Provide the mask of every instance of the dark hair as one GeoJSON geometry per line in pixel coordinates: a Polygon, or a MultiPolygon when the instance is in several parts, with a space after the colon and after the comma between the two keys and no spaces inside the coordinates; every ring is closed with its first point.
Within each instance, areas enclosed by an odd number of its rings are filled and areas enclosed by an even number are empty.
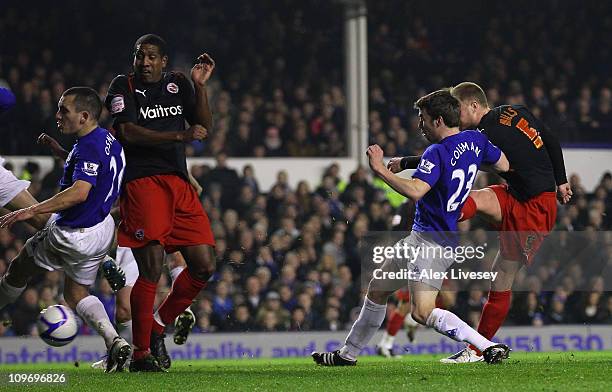
{"type": "Polygon", "coordinates": [[[471,82],[462,82],[456,86],[451,89],[451,94],[460,101],[462,102],[468,99],[472,99],[479,103],[482,107],[489,108],[488,100],[484,91],[478,84],[471,82]]]}
{"type": "Polygon", "coordinates": [[[76,111],[80,112],[85,111],[91,114],[96,121],[99,119],[102,111],[102,102],[98,94],[93,88],[80,86],[78,87],[73,87],[66,90],[63,94],[64,97],[69,96],[74,96],[74,104],[76,111]]]}
{"type": "Polygon", "coordinates": [[[460,110],[460,103],[456,98],[452,96],[449,89],[441,89],[426,95],[420,98],[415,102],[414,107],[419,110],[424,111],[434,120],[441,116],[447,127],[451,128],[459,126],[460,110]]]}
{"type": "Polygon", "coordinates": [[[161,56],[165,56],[167,52],[167,45],[165,40],[159,36],[154,34],[145,34],[136,41],[134,45],[134,56],[138,48],[138,47],[144,44],[148,44],[156,46],[159,50],[161,56]]]}

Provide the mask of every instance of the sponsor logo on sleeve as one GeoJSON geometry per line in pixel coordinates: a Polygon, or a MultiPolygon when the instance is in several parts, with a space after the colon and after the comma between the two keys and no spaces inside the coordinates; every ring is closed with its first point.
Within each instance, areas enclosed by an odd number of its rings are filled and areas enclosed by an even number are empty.
{"type": "Polygon", "coordinates": [[[434,164],[430,161],[424,158],[422,158],[419,165],[418,170],[422,172],[427,174],[431,174],[432,170],[436,165],[434,164]]]}
{"type": "Polygon", "coordinates": [[[177,94],[179,92],[179,88],[177,84],[171,82],[167,84],[167,91],[173,94],[177,94]]]}
{"type": "Polygon", "coordinates": [[[125,109],[125,105],[124,98],[122,95],[118,95],[114,97],[113,97],[111,101],[111,114],[116,114],[121,112],[125,109]]]}
{"type": "Polygon", "coordinates": [[[90,162],[84,162],[82,171],[87,175],[93,177],[98,175],[97,169],[98,171],[99,164],[94,163],[90,162]]]}

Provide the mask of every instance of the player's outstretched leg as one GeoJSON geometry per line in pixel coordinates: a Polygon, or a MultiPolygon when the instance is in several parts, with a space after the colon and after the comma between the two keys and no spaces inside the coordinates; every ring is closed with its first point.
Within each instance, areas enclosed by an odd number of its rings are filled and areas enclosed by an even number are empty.
{"type": "MultiPolygon", "coordinates": [[[[176,345],[183,345],[187,340],[188,336],[196,322],[195,314],[189,307],[177,317],[174,322],[174,332],[173,339],[176,345]]],[[[186,267],[186,264],[184,259],[180,252],[177,252],[166,255],[166,261],[170,270],[170,274],[173,284],[186,267]]]]}
{"type": "MultiPolygon", "coordinates": [[[[371,339],[382,324],[384,320],[386,312],[386,304],[376,303],[368,297],[374,293],[369,291],[365,298],[361,311],[357,319],[353,325],[346,339],[344,346],[339,350],[332,352],[312,352],[312,359],[319,365],[328,366],[343,366],[356,364],[356,358],[362,350],[371,339]]],[[[386,303],[387,295],[383,297],[386,303]]]]}
{"type": "Polygon", "coordinates": [[[157,241],[152,241],[143,247],[131,249],[137,262],[140,275],[135,282],[132,288],[130,298],[130,306],[132,318],[133,331],[132,331],[134,350],[133,356],[130,366],[130,371],[163,371],[154,357],[151,350],[151,342],[153,318],[153,312],[157,283],[161,276],[164,257],[164,248],[157,241]]]}
{"type": "Polygon", "coordinates": [[[313,352],[311,355],[316,364],[324,366],[350,366],[355,365],[357,361],[356,357],[371,339],[383,323],[386,313],[386,304],[388,296],[394,291],[380,291],[372,290],[373,283],[371,282],[360,313],[357,319],[353,325],[347,337],[344,345],[338,350],[331,352],[313,352]]]}
{"type": "MultiPolygon", "coordinates": [[[[135,283],[131,280],[128,285],[119,290],[116,294],[116,308],[115,312],[116,330],[121,337],[131,346],[132,342],[132,324],[130,308],[130,296],[132,285],[135,283]]],[[[108,356],[106,355],[98,361],[94,363],[90,366],[94,369],[106,370],[108,356]]],[[[129,361],[129,357],[127,361],[129,361]]]]}
{"type": "MultiPolygon", "coordinates": [[[[497,272],[497,279],[491,285],[487,301],[484,306],[479,324],[477,329],[478,333],[490,340],[494,337],[496,333],[503,323],[509,311],[511,303],[511,288],[516,274],[523,265],[518,262],[504,260],[498,252],[493,266],[492,271],[497,272]]],[[[468,345],[466,348],[451,356],[440,360],[443,363],[470,363],[483,361],[484,359],[481,352],[474,345],[468,345]]]]}
{"type": "Polygon", "coordinates": [[[496,363],[508,357],[509,349],[507,346],[494,343],[487,339],[481,335],[453,313],[443,309],[435,308],[435,301],[438,291],[424,283],[418,283],[412,282],[413,318],[418,322],[432,328],[441,334],[446,336],[458,342],[463,342],[471,344],[483,352],[489,350],[488,358],[483,358],[489,363],[496,363]]]}
{"type": "Polygon", "coordinates": [[[214,271],[215,267],[215,257],[213,247],[206,245],[184,246],[180,250],[188,264],[188,268],[183,269],[174,282],[170,291],[165,299],[154,314],[154,318],[151,335],[151,352],[157,359],[160,365],[165,368],[169,368],[171,364],[170,357],[167,352],[164,341],[165,335],[164,333],[166,325],[175,322],[176,318],[190,306],[193,300],[206,286],[208,280],[214,271]]]}
{"type": "MultiPolygon", "coordinates": [[[[358,355],[371,339],[381,326],[385,318],[388,298],[392,294],[403,285],[404,281],[396,280],[389,280],[377,279],[373,277],[369,283],[368,291],[366,295],[359,315],[357,319],[354,323],[346,339],[344,344],[340,349],[333,352],[314,352],[311,354],[313,359],[318,365],[327,366],[343,366],[356,364],[358,355]]],[[[401,269],[394,259],[387,259],[381,268],[384,274],[391,272],[397,273],[401,269]]]]}
{"type": "Polygon", "coordinates": [[[69,276],[65,276],[64,296],[69,306],[93,329],[104,339],[108,352],[105,371],[109,373],[122,371],[127,360],[131,353],[131,346],[125,339],[121,338],[114,328],[101,302],[97,297],[90,295],[86,286],[75,281],[69,276]]]}

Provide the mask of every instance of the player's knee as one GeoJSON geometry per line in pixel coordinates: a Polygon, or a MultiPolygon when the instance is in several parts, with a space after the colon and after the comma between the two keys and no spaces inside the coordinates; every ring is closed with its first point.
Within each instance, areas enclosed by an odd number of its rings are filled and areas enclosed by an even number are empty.
{"type": "Polygon", "coordinates": [[[189,269],[190,274],[195,278],[202,281],[207,281],[215,271],[215,264],[211,265],[207,264],[205,265],[200,265],[190,266],[189,269]]]}
{"type": "Polygon", "coordinates": [[[190,274],[197,279],[207,281],[214,272],[216,268],[216,259],[213,248],[207,247],[204,251],[199,254],[198,260],[194,260],[195,262],[190,264],[189,267],[190,274]]]}
{"type": "Polygon", "coordinates": [[[387,291],[381,290],[376,290],[370,289],[367,294],[367,298],[371,301],[377,304],[386,304],[388,300],[388,298],[392,293],[387,291]]]}

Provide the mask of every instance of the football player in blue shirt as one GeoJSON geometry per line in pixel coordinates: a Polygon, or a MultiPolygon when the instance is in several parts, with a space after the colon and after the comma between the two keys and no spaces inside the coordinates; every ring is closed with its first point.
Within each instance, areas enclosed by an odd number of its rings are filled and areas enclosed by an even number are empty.
{"type": "Polygon", "coordinates": [[[104,260],[113,241],[115,225],[109,213],[113,204],[119,195],[125,164],[123,148],[111,134],[97,124],[102,108],[102,103],[95,90],[85,87],[74,87],[65,91],[59,101],[56,116],[58,128],[62,133],[75,135],[77,139],[65,163],[60,192],[47,200],[8,214],[0,219],[0,227],[6,228],[19,221],[27,220],[41,214],[53,213],[45,227],[28,240],[23,248],[10,265],[6,274],[0,281],[0,309],[20,296],[33,276],[47,271],[60,270],[65,271],[64,298],[68,305],[104,338],[108,351],[107,372],[121,371],[131,352],[131,346],[117,334],[100,300],[89,293],[88,287],[95,282],[99,265],[104,260]]]}
{"type": "Polygon", "coordinates": [[[440,90],[422,97],[414,105],[419,110],[420,128],[424,136],[432,143],[424,153],[416,171],[411,179],[401,178],[386,168],[383,162],[383,150],[377,145],[370,146],[367,151],[370,166],[375,173],[398,192],[416,201],[416,213],[411,234],[397,243],[396,247],[421,248],[428,250],[415,256],[412,260],[396,256],[386,259],[381,269],[382,273],[399,273],[401,279],[375,274],[371,281],[360,315],[353,325],[344,345],[338,350],[331,352],[316,352],[311,355],[317,364],[327,366],[338,366],[355,365],[357,356],[373,336],[385,319],[388,297],[397,289],[408,283],[411,291],[412,313],[414,320],[458,342],[469,342],[480,349],[488,363],[495,363],[507,358],[509,350],[507,346],[489,341],[454,314],[446,310],[435,307],[435,301],[443,280],[442,274],[455,262],[452,258],[445,258],[439,250],[458,245],[453,232],[457,232],[457,223],[462,206],[466,199],[481,165],[491,165],[494,170],[501,172],[509,170],[509,164],[503,153],[482,134],[476,131],[459,131],[460,103],[446,90],[440,90]]]}

